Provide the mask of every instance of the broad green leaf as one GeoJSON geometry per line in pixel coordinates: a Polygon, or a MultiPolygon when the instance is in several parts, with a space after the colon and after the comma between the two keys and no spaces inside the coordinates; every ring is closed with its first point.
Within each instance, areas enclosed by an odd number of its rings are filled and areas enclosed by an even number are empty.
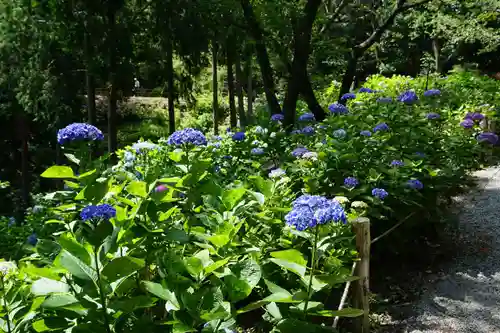
{"type": "Polygon", "coordinates": [[[61,247],[79,259],[87,265],[91,265],[92,260],[90,255],[83,245],[75,240],[72,235],[68,233],[64,233],[59,237],[58,241],[61,247]]]}
{"type": "Polygon", "coordinates": [[[128,184],[126,188],[125,188],[128,193],[139,197],[144,198],[147,196],[147,186],[145,182],[139,181],[132,181],[132,182],[128,184]]]}
{"type": "Polygon", "coordinates": [[[228,258],[225,259],[217,261],[210,265],[206,267],[205,268],[205,274],[208,275],[214,271],[222,267],[228,263],[230,259],[228,258]]]}
{"type": "Polygon", "coordinates": [[[222,235],[214,235],[207,238],[209,241],[217,247],[219,248],[224,246],[229,243],[230,239],[228,235],[224,234],[220,234],[222,235]]]}
{"type": "Polygon", "coordinates": [[[204,267],[202,262],[199,258],[193,257],[189,257],[184,260],[184,264],[186,269],[193,277],[197,278],[201,272],[202,272],[204,267]]]}
{"type": "Polygon", "coordinates": [[[90,176],[96,173],[97,171],[97,169],[93,169],[93,170],[88,171],[78,176],[78,180],[79,178],[80,180],[90,176]]]}
{"type": "Polygon", "coordinates": [[[113,282],[119,279],[127,276],[137,271],[145,266],[145,262],[144,260],[127,256],[123,256],[114,259],[105,266],[102,271],[102,275],[107,278],[108,282],[113,282]]]}
{"type": "Polygon", "coordinates": [[[185,152],[181,150],[175,150],[169,153],[169,157],[172,161],[176,162],[180,162],[185,154],[185,152]]]}
{"type": "Polygon", "coordinates": [[[261,176],[251,176],[249,177],[252,182],[253,182],[260,192],[266,196],[266,197],[270,197],[272,194],[272,192],[274,184],[272,180],[262,178],[261,176]]]}
{"type": "Polygon", "coordinates": [[[95,270],[73,255],[64,249],[59,256],[59,264],[66,269],[73,275],[78,278],[95,282],[97,278],[97,275],[95,270]]]}
{"type": "Polygon", "coordinates": [[[59,269],[59,270],[54,267],[37,267],[32,264],[28,262],[26,264],[22,269],[23,272],[33,277],[41,277],[50,279],[55,280],[60,280],[60,276],[59,273],[65,273],[65,269],[59,269]]]}
{"type": "Polygon", "coordinates": [[[80,165],[80,160],[77,158],[76,158],[74,154],[66,153],[64,154],[68,160],[76,164],[76,165],[80,165]]]}
{"type": "Polygon", "coordinates": [[[364,314],[364,311],[360,309],[350,308],[345,308],[341,310],[325,310],[309,312],[308,313],[309,316],[313,316],[332,317],[358,317],[364,314]]]}
{"type": "Polygon", "coordinates": [[[261,193],[248,190],[248,191],[256,200],[261,206],[264,205],[266,197],[261,193]]]}
{"type": "Polygon", "coordinates": [[[141,281],[141,285],[149,292],[154,295],[166,301],[170,302],[171,305],[173,310],[178,310],[180,309],[180,305],[174,293],[170,291],[165,288],[160,284],[148,281],[141,281]]]}
{"type": "Polygon", "coordinates": [[[226,284],[228,294],[231,301],[236,302],[244,299],[248,297],[252,291],[252,287],[245,281],[240,279],[233,275],[228,275],[224,277],[225,286],[226,284]]]}
{"type": "Polygon", "coordinates": [[[41,177],[46,178],[53,178],[57,179],[66,178],[76,178],[73,171],[71,167],[65,166],[53,166],[51,167],[50,167],[45,171],[41,174],[41,177]]]}
{"type": "Polygon", "coordinates": [[[69,285],[63,282],[49,279],[45,278],[41,278],[35,281],[34,281],[31,287],[31,292],[36,296],[40,296],[47,295],[53,293],[65,293],[69,292],[69,285]]]}
{"type": "Polygon", "coordinates": [[[307,264],[307,260],[306,260],[301,252],[297,250],[293,249],[289,249],[287,250],[271,252],[270,255],[275,258],[280,259],[294,263],[295,263],[301,266],[306,266],[307,264]]]}
{"type": "Polygon", "coordinates": [[[259,264],[255,261],[250,259],[248,259],[239,262],[231,268],[232,272],[240,279],[248,283],[252,290],[259,282],[261,278],[262,274],[261,268],[259,264]]]}
{"type": "Polygon", "coordinates": [[[130,298],[126,298],[112,301],[108,306],[112,309],[121,311],[125,313],[129,313],[142,308],[152,308],[155,304],[157,299],[151,297],[147,295],[141,295],[130,298]]]}
{"type": "Polygon", "coordinates": [[[41,320],[35,321],[32,326],[35,331],[39,332],[62,331],[70,326],[70,322],[69,322],[64,318],[52,317],[48,317],[41,320]]]}
{"type": "Polygon", "coordinates": [[[306,267],[293,262],[288,261],[280,259],[271,258],[270,261],[271,261],[280,266],[302,277],[304,276],[306,271],[306,267]]]}
{"type": "Polygon", "coordinates": [[[172,333],[184,333],[193,332],[197,332],[198,330],[187,325],[182,323],[178,323],[180,324],[174,324],[172,329],[172,333]]]}
{"type": "Polygon", "coordinates": [[[48,296],[42,304],[41,307],[46,308],[61,308],[78,303],[78,301],[75,296],[69,293],[58,293],[56,294],[52,294],[48,296]]]}
{"type": "Polygon", "coordinates": [[[243,187],[238,187],[240,188],[228,189],[230,190],[225,190],[222,195],[222,203],[223,203],[227,210],[231,210],[238,204],[245,194],[247,190],[243,187]]]}

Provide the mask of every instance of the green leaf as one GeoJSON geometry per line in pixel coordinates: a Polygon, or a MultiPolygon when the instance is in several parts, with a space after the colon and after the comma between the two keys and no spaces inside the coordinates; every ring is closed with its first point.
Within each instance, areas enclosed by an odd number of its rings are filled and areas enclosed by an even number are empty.
{"type": "Polygon", "coordinates": [[[261,193],[248,190],[248,191],[256,200],[261,206],[264,205],[266,197],[261,193]]]}
{"type": "Polygon", "coordinates": [[[115,300],[108,305],[112,309],[121,311],[125,313],[129,313],[142,308],[150,308],[154,306],[156,302],[156,299],[146,295],[141,295],[130,298],[127,298],[119,300],[115,300]]]}
{"type": "Polygon", "coordinates": [[[222,234],[220,235],[214,235],[207,238],[209,241],[217,247],[219,248],[224,246],[229,243],[230,239],[228,235],[226,234],[222,234]]]}
{"type": "Polygon", "coordinates": [[[325,310],[310,312],[308,312],[308,315],[312,316],[333,317],[358,317],[364,314],[364,311],[360,309],[348,308],[343,308],[345,309],[334,311],[336,310],[325,310]]]}
{"type": "Polygon", "coordinates": [[[31,288],[31,292],[36,296],[41,296],[50,294],[55,293],[64,293],[69,292],[69,285],[63,282],[49,279],[45,278],[41,278],[33,282],[31,288]]]}
{"type": "Polygon", "coordinates": [[[59,264],[66,269],[73,275],[78,278],[95,282],[97,278],[97,275],[95,270],[87,265],[82,261],[64,249],[60,254],[59,259],[59,264]]]}
{"type": "Polygon", "coordinates": [[[42,303],[41,307],[54,309],[55,308],[61,308],[78,303],[78,301],[75,296],[69,293],[58,293],[56,294],[52,294],[46,298],[44,302],[42,303]]]}
{"type": "Polygon", "coordinates": [[[252,289],[258,284],[262,276],[262,271],[260,266],[255,260],[247,259],[239,262],[231,268],[232,272],[240,279],[246,281],[252,289]]]}
{"type": "Polygon", "coordinates": [[[225,190],[222,195],[222,202],[226,208],[226,209],[231,210],[236,206],[246,193],[246,189],[243,187],[238,187],[240,188],[228,189],[230,190],[225,190]]]}
{"type": "Polygon", "coordinates": [[[252,291],[252,287],[245,281],[240,279],[233,275],[228,275],[224,277],[225,286],[226,284],[228,294],[231,301],[236,302],[244,299],[249,296],[252,291]]]}
{"type": "Polygon", "coordinates": [[[63,178],[76,178],[73,171],[71,167],[65,166],[54,166],[50,167],[45,171],[41,174],[41,177],[46,178],[65,179],[63,178]]]}
{"type": "Polygon", "coordinates": [[[184,260],[184,264],[186,269],[193,277],[197,278],[201,272],[202,272],[204,267],[202,261],[198,258],[194,257],[190,257],[184,260]]]}
{"type": "Polygon", "coordinates": [[[81,243],[77,242],[70,233],[65,233],[59,236],[58,241],[61,247],[79,259],[87,265],[91,265],[92,260],[91,256],[85,248],[81,243]]]}
{"type": "Polygon", "coordinates": [[[176,162],[180,162],[185,154],[185,152],[181,150],[175,150],[169,153],[169,157],[172,161],[176,162]]]}
{"type": "Polygon", "coordinates": [[[48,317],[41,320],[35,321],[32,326],[35,331],[38,332],[61,331],[69,327],[70,323],[64,318],[50,317],[48,317]]]}
{"type": "Polygon", "coordinates": [[[108,282],[113,282],[121,278],[123,278],[131,274],[136,272],[145,266],[145,262],[144,260],[127,256],[123,256],[114,259],[105,266],[102,271],[102,275],[108,279],[108,282]]]}
{"type": "Polygon", "coordinates": [[[271,258],[270,261],[271,261],[280,266],[302,277],[304,276],[306,271],[306,267],[292,262],[280,259],[271,258]]]}
{"type": "Polygon", "coordinates": [[[80,160],[77,158],[76,158],[74,154],[66,153],[64,154],[68,160],[76,164],[76,165],[80,165],[80,160]]]}
{"type": "Polygon", "coordinates": [[[166,301],[170,302],[171,306],[172,305],[171,309],[176,310],[174,311],[180,310],[180,305],[174,293],[165,288],[160,284],[148,281],[141,281],[141,285],[145,288],[145,290],[158,297],[166,301]]]}
{"type": "Polygon", "coordinates": [[[229,262],[230,258],[228,258],[221,260],[217,261],[210,265],[206,267],[205,268],[205,274],[208,275],[213,272],[227,264],[229,262]]]}
{"type": "Polygon", "coordinates": [[[83,179],[92,175],[96,173],[97,171],[97,169],[93,169],[93,170],[88,171],[78,176],[78,179],[83,179]]]}
{"type": "Polygon", "coordinates": [[[249,176],[250,179],[255,185],[261,193],[265,195],[265,197],[270,197],[272,194],[274,184],[273,181],[267,179],[267,180],[260,176],[249,176]]]}
{"type": "Polygon", "coordinates": [[[293,249],[289,249],[287,250],[271,252],[270,255],[275,258],[285,260],[290,262],[295,263],[301,266],[306,266],[307,264],[307,260],[306,260],[301,252],[297,250],[293,249]]]}
{"type": "Polygon", "coordinates": [[[127,185],[126,190],[129,194],[144,198],[147,196],[147,192],[146,187],[147,189],[147,185],[145,182],[139,181],[133,181],[127,185]]]}

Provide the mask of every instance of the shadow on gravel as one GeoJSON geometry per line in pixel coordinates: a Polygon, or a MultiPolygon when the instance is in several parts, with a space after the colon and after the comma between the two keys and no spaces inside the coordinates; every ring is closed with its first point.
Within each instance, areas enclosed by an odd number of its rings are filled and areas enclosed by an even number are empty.
{"type": "Polygon", "coordinates": [[[438,225],[432,232],[427,231],[414,236],[419,239],[408,246],[414,249],[401,256],[388,255],[383,266],[372,265],[372,290],[375,294],[374,310],[375,331],[396,333],[419,332],[445,333],[450,332],[500,333],[500,180],[495,184],[488,183],[488,175],[480,173],[477,178],[476,187],[466,196],[459,196],[444,222],[438,225]],[[461,325],[462,330],[456,331],[457,322],[461,325]],[[377,267],[383,267],[385,272],[381,272],[377,267]],[[425,316],[426,320],[422,321],[420,316],[425,316]]]}

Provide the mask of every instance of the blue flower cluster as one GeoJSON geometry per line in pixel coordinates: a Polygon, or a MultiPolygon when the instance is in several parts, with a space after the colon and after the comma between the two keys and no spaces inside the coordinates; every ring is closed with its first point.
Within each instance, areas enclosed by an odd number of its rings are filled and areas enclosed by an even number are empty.
{"type": "Polygon", "coordinates": [[[372,196],[373,196],[381,200],[383,200],[389,195],[387,191],[385,189],[379,188],[374,188],[372,191],[372,196]]]}
{"type": "Polygon", "coordinates": [[[425,97],[432,97],[441,95],[441,91],[438,89],[432,89],[425,91],[424,94],[425,97]]]}
{"type": "Polygon", "coordinates": [[[367,130],[364,130],[360,132],[360,135],[370,137],[372,136],[372,133],[371,132],[367,130]]]}
{"type": "Polygon", "coordinates": [[[84,123],[73,123],[58,131],[57,136],[57,140],[59,144],[63,145],[70,142],[77,141],[102,141],[104,138],[103,133],[99,129],[92,125],[84,123]]]}
{"type": "Polygon", "coordinates": [[[292,151],[292,156],[297,157],[301,157],[306,153],[310,151],[307,148],[299,147],[292,151]]]}
{"type": "Polygon", "coordinates": [[[359,185],[359,181],[354,177],[348,177],[344,179],[344,184],[347,188],[352,189],[353,189],[359,185]]]}
{"type": "Polygon", "coordinates": [[[315,117],[314,114],[310,113],[307,113],[303,114],[297,119],[302,122],[306,122],[315,121],[315,117]]]}
{"type": "Polygon", "coordinates": [[[400,102],[407,104],[411,104],[415,103],[418,99],[418,97],[416,93],[412,91],[406,91],[399,95],[397,99],[400,102]]]}
{"type": "Polygon", "coordinates": [[[269,174],[269,177],[275,179],[273,178],[278,178],[283,176],[287,173],[282,169],[280,168],[276,168],[278,169],[271,170],[269,174]]]}
{"type": "Polygon", "coordinates": [[[376,91],[369,88],[363,87],[359,89],[359,93],[376,93],[374,92],[376,91]]]}
{"type": "Polygon", "coordinates": [[[245,132],[239,132],[235,133],[232,137],[232,139],[235,141],[241,141],[245,140],[246,134],[245,136],[245,132]]]}
{"type": "Polygon", "coordinates": [[[479,121],[484,119],[485,117],[482,113],[476,112],[468,112],[465,117],[464,119],[468,120],[479,121]]]}
{"type": "Polygon", "coordinates": [[[254,155],[263,155],[265,152],[263,148],[256,147],[258,148],[254,148],[251,150],[251,154],[254,155]]]}
{"type": "Polygon", "coordinates": [[[338,139],[342,139],[346,137],[347,136],[347,132],[343,129],[338,129],[333,132],[333,136],[338,139]]]}
{"type": "Polygon", "coordinates": [[[274,114],[271,116],[271,120],[275,122],[282,121],[285,119],[284,115],[282,114],[274,114]]]}
{"type": "Polygon", "coordinates": [[[485,132],[480,134],[479,134],[477,138],[478,142],[486,142],[491,144],[494,145],[498,143],[499,137],[494,133],[489,132],[485,132]]]}
{"type": "Polygon", "coordinates": [[[178,146],[187,144],[191,144],[197,146],[207,145],[207,140],[205,136],[201,131],[191,128],[186,128],[181,130],[177,131],[170,135],[167,141],[168,145],[176,145],[178,146]]]}
{"type": "Polygon", "coordinates": [[[377,125],[376,125],[373,130],[373,132],[384,131],[388,131],[390,129],[388,125],[385,123],[381,123],[377,125]]]}
{"type": "Polygon", "coordinates": [[[391,97],[381,97],[377,99],[377,102],[382,104],[386,104],[394,102],[393,101],[391,97]]]}
{"type": "Polygon", "coordinates": [[[465,127],[463,128],[469,129],[473,127],[474,127],[475,124],[473,120],[469,119],[466,119],[460,123],[460,126],[465,127]]]}
{"type": "Polygon", "coordinates": [[[307,126],[305,127],[301,130],[301,132],[302,134],[307,135],[314,135],[315,131],[315,129],[311,126],[307,126]]]}
{"type": "Polygon", "coordinates": [[[333,114],[348,114],[349,112],[348,108],[345,106],[339,103],[334,103],[330,105],[329,104],[328,110],[333,114]]]}
{"type": "Polygon", "coordinates": [[[347,93],[343,95],[342,96],[340,99],[342,101],[346,101],[350,99],[355,99],[356,97],[357,96],[353,93],[347,93]]]}
{"type": "Polygon", "coordinates": [[[408,180],[407,182],[407,186],[413,189],[419,190],[423,189],[424,186],[422,182],[418,180],[414,179],[412,180],[408,180]]]}
{"type": "Polygon", "coordinates": [[[305,230],[309,228],[313,228],[318,225],[330,222],[341,222],[346,223],[347,219],[343,208],[340,203],[335,200],[330,200],[324,197],[315,195],[303,195],[294,201],[291,212],[288,213],[285,217],[286,224],[293,227],[300,231],[305,230]]]}
{"type": "Polygon", "coordinates": [[[426,115],[426,118],[429,120],[440,119],[441,117],[441,115],[437,113],[431,112],[426,115]]]}
{"type": "Polygon", "coordinates": [[[116,209],[112,206],[108,204],[103,204],[99,205],[90,205],[84,208],[83,209],[80,214],[81,219],[85,221],[89,220],[102,219],[107,220],[116,216],[116,209]]]}
{"type": "Polygon", "coordinates": [[[399,160],[393,160],[390,165],[396,167],[404,166],[405,165],[403,161],[399,160]]]}
{"type": "Polygon", "coordinates": [[[161,147],[153,143],[147,142],[137,142],[132,145],[132,149],[133,149],[138,153],[140,153],[142,151],[158,149],[161,147]]]}
{"type": "Polygon", "coordinates": [[[34,246],[38,243],[38,239],[36,233],[32,233],[31,235],[27,237],[27,243],[32,246],[34,246]]]}

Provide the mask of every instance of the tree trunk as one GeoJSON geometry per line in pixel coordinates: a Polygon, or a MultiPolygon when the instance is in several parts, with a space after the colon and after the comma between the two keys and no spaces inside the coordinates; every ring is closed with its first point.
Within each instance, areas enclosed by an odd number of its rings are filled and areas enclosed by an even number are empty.
{"type": "Polygon", "coordinates": [[[117,149],[117,123],[116,125],[117,117],[117,102],[116,79],[116,66],[117,62],[115,41],[116,41],[115,29],[116,27],[116,12],[112,9],[108,9],[109,38],[108,42],[109,46],[109,94],[108,117],[108,152],[113,155],[117,149]]]}
{"type": "Polygon", "coordinates": [[[246,63],[247,69],[247,118],[249,123],[252,121],[253,117],[253,78],[252,63],[253,57],[251,53],[249,53],[246,63]]]}
{"type": "Polygon", "coordinates": [[[351,86],[354,80],[354,79],[356,72],[359,56],[356,51],[352,51],[349,56],[347,67],[342,79],[341,90],[340,88],[339,98],[339,102],[344,102],[340,100],[343,95],[349,92],[351,86]]]}
{"type": "Polygon", "coordinates": [[[237,54],[235,56],[236,79],[236,92],[238,103],[238,114],[241,128],[245,128],[247,122],[246,121],[246,117],[244,108],[243,91],[242,84],[243,80],[243,76],[241,67],[240,56],[241,55],[237,54]]]}
{"type": "Polygon", "coordinates": [[[169,130],[170,134],[175,133],[175,123],[174,94],[174,80],[173,57],[173,51],[171,31],[171,26],[169,21],[167,28],[166,37],[166,45],[167,69],[166,67],[167,75],[167,98],[168,108],[169,126],[169,130]]]}
{"type": "Polygon", "coordinates": [[[235,101],[235,91],[234,80],[233,67],[234,59],[233,61],[234,54],[233,54],[231,42],[228,42],[226,48],[227,71],[228,91],[229,102],[230,118],[230,128],[236,128],[237,124],[236,110],[235,101]]]}
{"type": "Polygon", "coordinates": [[[255,41],[255,46],[257,58],[261,71],[264,89],[270,113],[273,114],[280,113],[281,111],[275,92],[275,87],[272,68],[271,67],[269,58],[261,29],[249,0],[240,0],[246,22],[250,30],[251,35],[255,41]]]}
{"type": "Polygon", "coordinates": [[[325,118],[326,114],[324,110],[319,103],[316,97],[313,89],[311,83],[309,76],[305,73],[304,77],[304,81],[302,82],[301,89],[301,95],[305,101],[307,103],[308,107],[315,116],[318,121],[322,121],[325,118]]]}
{"type": "Polygon", "coordinates": [[[96,112],[95,89],[95,83],[92,71],[92,56],[90,38],[88,31],[84,31],[84,52],[86,71],[86,81],[87,103],[88,119],[88,123],[92,125],[96,125],[96,112]]]}
{"type": "Polygon", "coordinates": [[[218,102],[218,85],[217,70],[217,66],[218,44],[214,39],[212,47],[212,80],[213,100],[212,104],[213,112],[213,119],[214,135],[218,135],[219,132],[218,127],[218,107],[219,109],[218,102]]]}
{"type": "Polygon", "coordinates": [[[432,41],[432,47],[434,56],[435,64],[435,69],[434,67],[435,73],[439,73],[441,72],[440,53],[440,47],[439,42],[436,37],[432,41]]]}

